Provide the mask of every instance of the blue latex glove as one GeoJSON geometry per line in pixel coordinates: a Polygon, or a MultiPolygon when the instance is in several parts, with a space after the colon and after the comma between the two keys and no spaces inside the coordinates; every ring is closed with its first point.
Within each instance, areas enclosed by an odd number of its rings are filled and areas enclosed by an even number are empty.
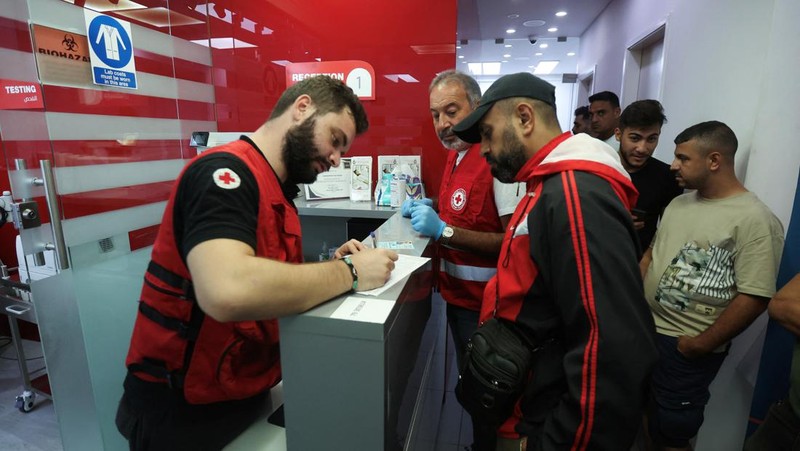
{"type": "Polygon", "coordinates": [[[419,204],[423,204],[428,206],[432,206],[432,200],[428,198],[415,199],[407,198],[403,203],[401,207],[401,213],[403,217],[411,217],[411,210],[414,205],[419,204]]]}
{"type": "Polygon", "coordinates": [[[439,239],[445,226],[445,222],[441,220],[436,212],[430,206],[420,202],[413,205],[411,209],[411,224],[414,230],[423,235],[430,236],[437,240],[439,239]]]}

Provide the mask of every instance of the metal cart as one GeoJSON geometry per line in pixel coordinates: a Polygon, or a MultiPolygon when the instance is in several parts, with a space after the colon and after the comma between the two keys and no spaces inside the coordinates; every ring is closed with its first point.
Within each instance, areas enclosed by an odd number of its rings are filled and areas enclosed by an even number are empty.
{"type": "Polygon", "coordinates": [[[31,294],[29,285],[5,278],[0,278],[0,307],[8,316],[12,342],[16,351],[24,391],[16,397],[15,407],[25,414],[33,409],[37,396],[41,396],[47,399],[52,399],[46,372],[32,379],[22,344],[18,321],[21,320],[36,324],[37,322],[34,306],[30,299],[31,294]]]}

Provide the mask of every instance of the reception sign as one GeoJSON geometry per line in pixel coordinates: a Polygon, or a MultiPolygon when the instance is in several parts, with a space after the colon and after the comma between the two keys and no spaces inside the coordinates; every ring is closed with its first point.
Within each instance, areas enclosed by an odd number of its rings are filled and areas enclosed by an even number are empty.
{"type": "Polygon", "coordinates": [[[326,75],[342,81],[349,86],[361,100],[375,100],[375,75],[373,67],[367,62],[355,60],[347,60],[345,61],[335,61],[300,63],[291,63],[286,66],[286,83],[288,87],[306,78],[319,75],[326,75]]]}

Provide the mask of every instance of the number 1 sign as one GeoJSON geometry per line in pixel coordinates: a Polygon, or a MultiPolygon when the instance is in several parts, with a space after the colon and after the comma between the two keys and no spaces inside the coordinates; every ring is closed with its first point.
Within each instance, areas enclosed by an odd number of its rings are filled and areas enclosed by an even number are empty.
{"type": "Polygon", "coordinates": [[[349,86],[361,100],[375,100],[375,76],[373,67],[367,62],[355,60],[347,60],[345,61],[333,61],[302,63],[291,63],[286,66],[286,81],[288,87],[306,78],[319,75],[325,75],[342,81],[349,86]]]}

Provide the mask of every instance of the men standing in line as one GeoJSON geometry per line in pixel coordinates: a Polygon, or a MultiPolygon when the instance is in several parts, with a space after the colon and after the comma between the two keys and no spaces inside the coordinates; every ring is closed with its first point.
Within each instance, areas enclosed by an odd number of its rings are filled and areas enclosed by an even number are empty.
{"type": "MultiPolygon", "coordinates": [[[[419,233],[432,237],[439,243],[438,254],[439,263],[438,286],[443,299],[447,302],[447,317],[455,345],[457,362],[460,369],[466,344],[478,325],[480,306],[486,284],[495,273],[504,230],[522,192],[517,185],[501,183],[493,178],[489,166],[480,154],[480,148],[464,142],[453,133],[451,128],[476,108],[480,99],[480,89],[476,81],[467,74],[451,70],[439,74],[432,80],[429,90],[430,109],[435,130],[444,147],[449,150],[439,191],[438,214],[434,210],[430,199],[407,201],[402,208],[403,216],[410,216],[412,227],[419,233]]],[[[493,449],[494,432],[473,421],[473,450],[478,451],[493,449]]]]}
{"type": "Polygon", "coordinates": [[[615,136],[615,131],[618,126],[618,121],[620,113],[620,105],[618,96],[610,91],[602,91],[589,97],[590,104],[589,108],[591,116],[591,129],[593,136],[600,140],[605,142],[613,148],[617,149],[617,142],[615,136]]]}
{"type": "Polygon", "coordinates": [[[734,133],[724,122],[708,121],[689,127],[675,138],[675,157],[671,167],[680,186],[694,191],[676,197],[666,209],[654,240],[641,261],[646,297],[655,320],[660,358],[652,379],[652,401],[648,414],[650,438],[663,450],[688,450],[703,421],[703,412],[710,395],[708,389],[727,354],[731,340],[752,323],[767,307],[767,303],[774,293],[777,271],[783,246],[783,227],[770,209],[740,183],[734,172],[734,161],[738,143],[734,133]]]}
{"type": "Polygon", "coordinates": [[[145,276],[126,364],[128,371],[116,419],[117,430],[129,441],[130,450],[220,450],[262,414],[269,389],[281,379],[277,317],[303,312],[340,294],[382,286],[388,279],[398,254],[384,249],[367,249],[357,241],[349,241],[336,252],[342,257],[330,262],[302,264],[302,241],[299,216],[293,202],[298,183],[312,183],[319,174],[338,164],[357,136],[367,130],[368,124],[364,108],[349,86],[326,76],[310,77],[290,87],[281,95],[268,120],[251,135],[209,150],[194,158],[180,174],[170,195],[145,276]]]}
{"type": "Polygon", "coordinates": [[[572,130],[571,128],[572,133],[576,135],[580,133],[584,133],[591,134],[591,116],[588,106],[581,106],[574,111],[574,120],[572,130]]]}
{"type": "Polygon", "coordinates": [[[655,100],[638,100],[626,107],[619,118],[619,126],[615,132],[619,147],[621,162],[639,193],[636,205],[632,212],[642,251],[648,248],[656,230],[657,223],[663,211],[672,199],[682,193],[683,189],[678,184],[668,165],[652,156],[658,144],[662,126],[666,119],[661,104],[655,100]]]}
{"type": "Polygon", "coordinates": [[[650,372],[656,358],[652,318],[641,293],[641,279],[638,273],[636,235],[628,212],[636,202],[636,191],[614,150],[585,134],[562,133],[555,112],[555,87],[528,72],[502,76],[486,92],[479,107],[453,129],[465,142],[481,142],[481,151],[498,180],[526,182],[526,195],[516,208],[505,234],[495,277],[488,283],[482,307],[481,322],[494,316],[514,323],[535,343],[546,343],[535,355],[530,378],[518,403],[498,431],[497,450],[629,450],[639,427],[647,395],[650,372]]]}

